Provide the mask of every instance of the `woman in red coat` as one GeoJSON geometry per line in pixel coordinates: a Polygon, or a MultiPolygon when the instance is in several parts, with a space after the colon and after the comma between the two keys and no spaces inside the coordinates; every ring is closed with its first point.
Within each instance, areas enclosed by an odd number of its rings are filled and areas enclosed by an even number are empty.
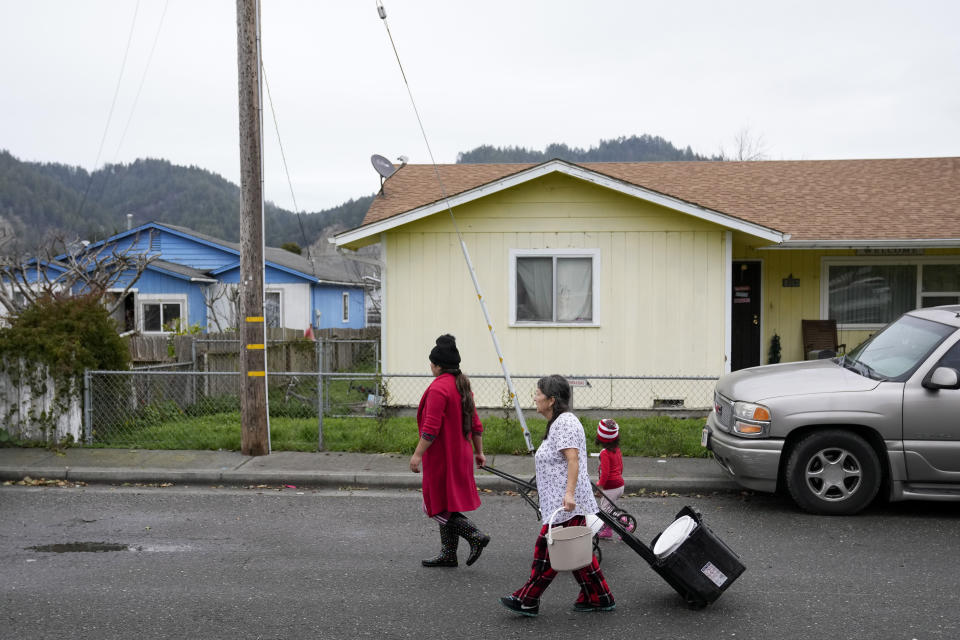
{"type": "Polygon", "coordinates": [[[473,471],[473,458],[478,466],[485,464],[482,443],[482,425],[476,412],[469,379],[459,369],[460,357],[453,335],[446,334],[438,337],[429,357],[434,379],[421,397],[417,419],[420,438],[410,461],[411,472],[420,473],[421,462],[423,469],[423,508],[426,514],[439,522],[441,549],[439,556],[421,561],[425,567],[454,567],[458,565],[457,550],[459,536],[469,542],[470,550],[466,565],[473,565],[491,538],[481,532],[462,512],[476,510],[480,504],[473,471]]]}

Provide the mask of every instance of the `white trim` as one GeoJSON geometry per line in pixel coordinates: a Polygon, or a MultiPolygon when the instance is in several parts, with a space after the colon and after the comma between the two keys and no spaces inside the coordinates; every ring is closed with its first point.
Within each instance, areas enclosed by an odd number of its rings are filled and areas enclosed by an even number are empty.
{"type": "MultiPolygon", "coordinates": [[[[827,319],[829,315],[829,267],[835,265],[909,265],[916,266],[930,264],[960,264],[960,255],[938,255],[934,256],[821,256],[820,314],[820,319],[827,319]]],[[[845,324],[837,323],[838,330],[855,331],[871,331],[883,328],[888,323],[851,323],[845,324]]],[[[915,274],[917,279],[914,304],[912,308],[921,308],[923,295],[936,295],[938,292],[923,292],[922,287],[922,269],[917,269],[915,274]]],[[[945,292],[940,295],[951,295],[955,292],[945,292]]]]}
{"type": "Polygon", "coordinates": [[[135,297],[135,325],[143,335],[168,335],[170,332],[162,330],[163,323],[162,310],[162,305],[167,304],[178,303],[181,308],[180,322],[182,327],[189,327],[189,303],[188,296],[184,294],[167,294],[158,293],[154,294],[149,294],[139,295],[135,297]],[[143,307],[147,304],[161,304],[161,331],[149,331],[145,329],[143,307]]]}
{"type": "Polygon", "coordinates": [[[389,279],[389,270],[387,267],[387,239],[386,234],[381,234],[379,244],[379,250],[380,256],[383,266],[380,271],[381,286],[380,303],[381,324],[380,337],[380,361],[381,372],[389,371],[387,353],[387,335],[388,299],[387,290],[389,279]]]}
{"type": "Polygon", "coordinates": [[[508,326],[516,328],[571,327],[600,327],[600,300],[601,250],[597,248],[590,249],[566,248],[519,249],[511,248],[509,252],[508,278],[509,316],[508,326]],[[592,263],[591,286],[591,298],[592,302],[591,321],[587,322],[561,322],[517,321],[516,316],[516,262],[518,257],[536,257],[575,257],[590,258],[592,263]]]}
{"type": "Polygon", "coordinates": [[[764,226],[752,223],[670,196],[666,195],[559,160],[552,160],[547,162],[446,198],[334,236],[331,240],[339,247],[427,217],[544,176],[553,173],[560,173],[656,204],[738,231],[776,243],[782,243],[789,235],[764,226]]]}
{"type": "Polygon", "coordinates": [[[942,239],[873,239],[851,240],[787,240],[778,245],[756,247],[760,250],[810,249],[853,249],[876,248],[960,248],[960,239],[952,238],[942,239]]]}
{"type": "Polygon", "coordinates": [[[342,291],[341,294],[341,323],[350,323],[350,311],[349,307],[350,303],[350,291],[342,291]]]}
{"type": "Polygon", "coordinates": [[[733,260],[732,239],[732,232],[728,230],[724,234],[724,246],[725,258],[724,262],[725,280],[724,286],[725,296],[724,307],[725,329],[724,373],[731,373],[732,345],[732,279],[733,269],[732,264],[733,260]]]}

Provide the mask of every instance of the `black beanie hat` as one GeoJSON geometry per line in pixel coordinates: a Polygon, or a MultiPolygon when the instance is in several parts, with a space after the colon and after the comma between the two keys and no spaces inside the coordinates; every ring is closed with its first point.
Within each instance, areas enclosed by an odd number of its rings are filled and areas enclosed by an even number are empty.
{"type": "Polygon", "coordinates": [[[431,351],[429,357],[430,361],[436,365],[448,368],[457,368],[461,361],[461,358],[455,342],[455,337],[449,334],[444,334],[436,339],[436,344],[431,351]]]}

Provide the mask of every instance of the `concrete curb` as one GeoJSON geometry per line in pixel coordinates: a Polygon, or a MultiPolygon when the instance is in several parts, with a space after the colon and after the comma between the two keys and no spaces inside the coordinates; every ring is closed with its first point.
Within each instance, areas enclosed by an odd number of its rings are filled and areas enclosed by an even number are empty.
{"type": "MultiPolygon", "coordinates": [[[[0,467],[0,480],[18,481],[26,477],[101,484],[144,483],[200,484],[240,486],[267,484],[289,484],[301,487],[406,489],[420,490],[422,477],[416,474],[385,473],[317,472],[299,470],[275,471],[187,469],[111,468],[88,467],[76,469],[68,467],[35,467],[28,469],[8,467],[0,467]]],[[[737,492],[741,488],[733,481],[708,478],[643,476],[624,478],[629,493],[640,491],[679,493],[737,492]]],[[[516,485],[504,479],[486,474],[476,475],[477,489],[502,490],[517,490],[516,485]]]]}

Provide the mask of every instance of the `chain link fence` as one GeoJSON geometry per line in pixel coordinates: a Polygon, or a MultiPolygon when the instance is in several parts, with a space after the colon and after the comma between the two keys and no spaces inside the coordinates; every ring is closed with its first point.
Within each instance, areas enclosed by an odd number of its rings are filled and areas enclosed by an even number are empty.
{"type": "MultiPolygon", "coordinates": [[[[120,447],[177,448],[189,440],[192,447],[216,448],[226,434],[240,434],[240,374],[235,371],[184,371],[149,369],[130,371],[89,371],[84,378],[84,431],[86,444],[120,447]]],[[[322,447],[324,417],[382,418],[416,414],[419,400],[433,377],[422,374],[378,374],[374,372],[268,372],[267,396],[271,427],[295,430],[285,438],[307,447],[322,447]]],[[[578,414],[589,418],[593,412],[610,417],[665,413],[675,415],[697,415],[711,409],[715,377],[677,376],[567,376],[573,388],[573,408],[578,414]]],[[[480,415],[515,416],[505,379],[498,375],[474,375],[470,379],[480,415]]],[[[532,397],[539,375],[511,376],[521,407],[532,417],[532,397]]]]}

